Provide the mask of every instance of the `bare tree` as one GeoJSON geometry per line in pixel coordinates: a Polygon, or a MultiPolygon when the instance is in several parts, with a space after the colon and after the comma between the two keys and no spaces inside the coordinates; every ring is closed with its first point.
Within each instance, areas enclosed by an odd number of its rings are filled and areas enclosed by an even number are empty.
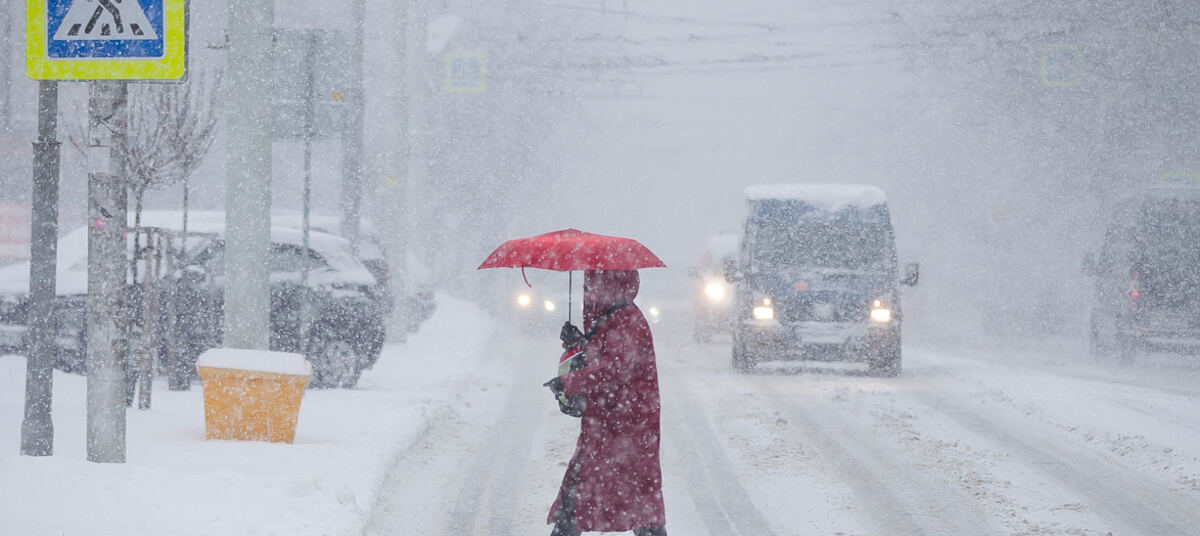
{"type": "Polygon", "coordinates": [[[196,169],[211,147],[219,114],[217,110],[221,76],[219,72],[209,75],[199,73],[186,82],[179,84],[144,84],[132,86],[129,98],[128,187],[135,200],[135,228],[139,226],[145,193],[150,189],[170,187],[184,180],[196,169]]]}

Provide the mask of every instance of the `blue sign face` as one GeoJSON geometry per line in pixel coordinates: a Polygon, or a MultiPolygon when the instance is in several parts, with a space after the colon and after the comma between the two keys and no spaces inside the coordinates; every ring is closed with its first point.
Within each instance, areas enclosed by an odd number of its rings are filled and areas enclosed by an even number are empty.
{"type": "Polygon", "coordinates": [[[151,59],[163,58],[165,54],[165,41],[163,0],[47,0],[46,39],[46,56],[50,59],[151,59]]]}

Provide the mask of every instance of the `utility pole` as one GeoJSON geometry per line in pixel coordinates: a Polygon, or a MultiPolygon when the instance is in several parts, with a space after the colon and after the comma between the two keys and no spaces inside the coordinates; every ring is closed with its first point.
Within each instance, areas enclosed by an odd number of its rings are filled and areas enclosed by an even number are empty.
{"type": "Polygon", "coordinates": [[[388,177],[385,183],[385,205],[381,211],[384,221],[380,222],[390,230],[379,237],[386,243],[394,307],[390,317],[387,331],[389,340],[396,343],[406,343],[408,321],[405,303],[407,288],[409,219],[408,188],[412,156],[412,125],[411,88],[414,70],[411,46],[412,0],[399,0],[397,4],[397,40],[398,48],[397,83],[392,86],[398,94],[391,98],[398,123],[397,133],[398,139],[391,150],[393,157],[392,168],[395,175],[388,177]]]}
{"type": "Polygon", "coordinates": [[[127,199],[125,175],[126,165],[127,81],[91,81],[89,101],[88,249],[87,346],[87,454],[89,462],[124,463],[126,453],[126,410],[125,375],[127,356],[122,347],[127,347],[124,330],[122,295],[126,285],[126,261],[125,238],[127,199]]]}
{"type": "Polygon", "coordinates": [[[228,158],[226,173],[226,272],[224,326],[224,347],[268,350],[270,309],[268,254],[270,247],[270,224],[273,122],[273,73],[275,68],[273,36],[274,16],[274,0],[237,0],[229,3],[227,12],[229,37],[227,110],[228,158]]]}
{"type": "Polygon", "coordinates": [[[351,108],[346,132],[343,138],[343,161],[342,213],[341,231],[357,250],[359,239],[359,228],[363,189],[363,168],[364,108],[363,67],[365,20],[365,0],[353,0],[351,7],[352,28],[350,34],[350,47],[349,68],[351,80],[348,98],[351,108]]]}
{"type": "MultiPolygon", "coordinates": [[[[24,417],[21,433],[21,454],[31,456],[47,456],[53,454],[54,429],[51,414],[53,383],[53,369],[52,362],[54,347],[53,303],[56,293],[56,266],[60,144],[56,139],[58,90],[56,81],[41,80],[39,84],[38,113],[38,137],[34,145],[30,265],[29,348],[26,369],[26,393],[24,417]]],[[[7,65],[2,69],[7,73],[7,65]]]]}
{"type": "Polygon", "coordinates": [[[0,44],[4,44],[0,48],[0,132],[6,132],[10,130],[12,125],[11,108],[11,97],[12,81],[11,50],[15,48],[12,33],[12,8],[10,3],[4,2],[0,9],[0,44]]]}

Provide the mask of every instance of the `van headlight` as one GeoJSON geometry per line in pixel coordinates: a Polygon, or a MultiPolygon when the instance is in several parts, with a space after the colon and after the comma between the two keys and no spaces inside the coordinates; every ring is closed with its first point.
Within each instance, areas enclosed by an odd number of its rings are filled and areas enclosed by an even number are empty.
{"type": "Polygon", "coordinates": [[[877,299],[873,301],[870,313],[870,317],[872,321],[883,324],[891,322],[893,317],[892,311],[888,305],[881,300],[877,299]]]}
{"type": "Polygon", "coordinates": [[[726,285],[717,281],[713,281],[705,284],[704,292],[709,301],[715,302],[720,301],[726,297],[726,285]]]}
{"type": "Polygon", "coordinates": [[[763,298],[752,308],[752,316],[755,320],[764,321],[769,321],[775,319],[775,313],[772,298],[763,298]]]}

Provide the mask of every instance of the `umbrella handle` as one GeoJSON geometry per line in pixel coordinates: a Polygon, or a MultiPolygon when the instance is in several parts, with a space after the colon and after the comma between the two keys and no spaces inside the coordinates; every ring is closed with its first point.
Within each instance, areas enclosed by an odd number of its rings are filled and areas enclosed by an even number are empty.
{"type": "Polygon", "coordinates": [[[570,323],[572,312],[572,301],[573,279],[573,271],[568,271],[569,276],[568,297],[568,323],[570,323]]]}
{"type": "Polygon", "coordinates": [[[522,276],[526,285],[530,288],[532,288],[532,284],[529,283],[525,273],[525,267],[523,266],[522,265],[521,270],[522,276]]]}

